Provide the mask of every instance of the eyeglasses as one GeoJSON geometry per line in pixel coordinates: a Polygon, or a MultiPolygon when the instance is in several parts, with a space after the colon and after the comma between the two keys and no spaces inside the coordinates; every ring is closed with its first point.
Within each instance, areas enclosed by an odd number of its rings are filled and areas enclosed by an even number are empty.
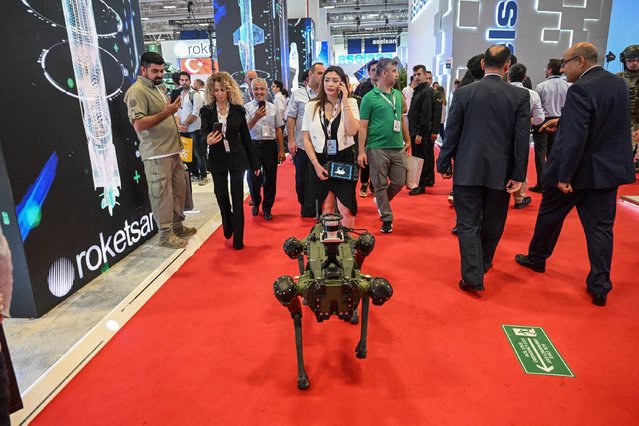
{"type": "Polygon", "coordinates": [[[578,55],[566,60],[562,59],[561,59],[560,63],[561,67],[564,67],[566,63],[567,63],[576,59],[580,57],[580,55],[578,55]]]}

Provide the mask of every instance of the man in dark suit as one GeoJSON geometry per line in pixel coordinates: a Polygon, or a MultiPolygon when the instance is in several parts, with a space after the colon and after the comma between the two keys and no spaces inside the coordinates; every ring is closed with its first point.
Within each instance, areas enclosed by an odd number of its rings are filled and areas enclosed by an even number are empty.
{"type": "Polygon", "coordinates": [[[628,90],[623,79],[606,71],[599,65],[596,48],[591,43],[578,43],[567,50],[563,55],[562,68],[569,82],[574,83],[568,91],[561,118],[547,122],[544,126],[557,131],[553,148],[550,153],[543,175],[544,190],[534,232],[527,255],[519,254],[514,257],[520,265],[538,272],[545,272],[546,261],[551,255],[558,239],[564,219],[571,210],[576,207],[585,232],[591,269],[586,280],[587,288],[595,305],[604,306],[612,286],[610,276],[613,242],[613,227],[616,209],[617,186],[635,181],[632,151],[627,139],[630,132],[630,120],[628,90]]]}
{"type": "Polygon", "coordinates": [[[441,122],[442,108],[442,98],[430,86],[427,77],[428,73],[432,82],[432,75],[426,69],[424,65],[417,65],[413,67],[414,77],[418,84],[414,91],[408,114],[409,131],[411,139],[411,148],[414,156],[424,159],[424,163],[420,177],[418,186],[409,191],[409,195],[416,195],[425,194],[425,186],[434,186],[434,142],[438,135],[441,122]]]}
{"type": "Polygon", "coordinates": [[[518,191],[525,180],[529,148],[530,112],[529,93],[505,82],[502,78],[509,68],[511,52],[508,48],[500,45],[487,48],[482,64],[485,74],[482,80],[460,88],[456,91],[449,113],[446,130],[446,137],[437,162],[437,168],[444,179],[454,177],[453,187],[461,260],[461,275],[460,288],[465,291],[484,291],[483,276],[492,266],[493,257],[504,228],[511,193],[518,191]],[[454,171],[451,164],[454,160],[454,171]]]}

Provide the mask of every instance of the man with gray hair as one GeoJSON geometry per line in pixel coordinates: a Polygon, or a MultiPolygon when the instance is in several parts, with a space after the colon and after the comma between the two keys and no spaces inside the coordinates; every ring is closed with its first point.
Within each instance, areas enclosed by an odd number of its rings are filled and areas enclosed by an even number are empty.
{"type": "Polygon", "coordinates": [[[379,59],[376,72],[378,79],[377,85],[363,97],[360,108],[360,125],[358,137],[359,154],[358,163],[362,168],[369,163],[371,179],[375,192],[375,201],[383,224],[381,228],[381,233],[391,233],[393,229],[392,225],[394,218],[389,202],[399,193],[406,182],[407,174],[407,168],[405,152],[410,149],[410,142],[409,133],[402,116],[406,106],[401,92],[393,87],[398,79],[397,61],[387,58],[379,59]]]}

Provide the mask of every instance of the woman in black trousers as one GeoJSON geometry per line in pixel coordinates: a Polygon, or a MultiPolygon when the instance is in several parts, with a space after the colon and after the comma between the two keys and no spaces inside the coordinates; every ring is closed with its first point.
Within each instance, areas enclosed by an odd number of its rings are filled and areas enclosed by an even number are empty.
{"type": "Polygon", "coordinates": [[[244,174],[247,169],[251,169],[257,177],[261,171],[253,150],[251,138],[246,120],[240,89],[237,84],[227,72],[219,72],[211,75],[206,84],[206,98],[211,100],[211,104],[203,107],[200,113],[202,125],[202,136],[209,146],[207,165],[212,174],[215,194],[220,210],[224,235],[227,240],[233,236],[233,247],[238,250],[243,248],[244,220],[243,204],[244,196],[244,174]],[[230,198],[228,189],[229,175],[231,184],[230,198]],[[221,125],[221,130],[215,129],[217,123],[218,129],[221,125]]]}

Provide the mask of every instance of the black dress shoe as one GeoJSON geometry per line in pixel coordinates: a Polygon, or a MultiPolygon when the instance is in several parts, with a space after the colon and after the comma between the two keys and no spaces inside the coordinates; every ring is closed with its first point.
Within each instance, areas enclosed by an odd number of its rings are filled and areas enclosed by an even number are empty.
{"type": "Polygon", "coordinates": [[[248,206],[253,206],[254,204],[254,203],[253,199],[250,199],[248,203],[250,205],[248,206]]]}
{"type": "Polygon", "coordinates": [[[517,254],[515,257],[516,262],[520,265],[530,269],[536,272],[542,273],[545,272],[545,265],[539,265],[534,263],[530,260],[528,256],[521,254],[517,254]]]}
{"type": "Polygon", "coordinates": [[[597,306],[605,306],[607,301],[607,295],[598,295],[593,293],[590,289],[591,288],[587,288],[587,292],[592,296],[592,303],[597,306]]]}
{"type": "Polygon", "coordinates": [[[259,205],[253,205],[252,208],[251,212],[252,216],[257,216],[259,212],[259,205]]]}
{"type": "Polygon", "coordinates": [[[459,286],[461,290],[468,292],[473,292],[484,291],[485,289],[486,288],[482,284],[478,286],[474,286],[470,284],[465,283],[464,279],[459,281],[459,286]]]}
{"type": "Polygon", "coordinates": [[[532,187],[529,187],[528,189],[529,191],[537,193],[542,193],[543,191],[543,186],[541,185],[536,185],[532,187]]]}
{"type": "Polygon", "coordinates": [[[233,248],[237,250],[240,250],[244,248],[244,244],[241,242],[234,242],[233,244],[233,248]]]}
{"type": "Polygon", "coordinates": [[[273,217],[270,211],[264,211],[264,219],[267,221],[269,221],[273,219],[273,217]]]}
{"type": "Polygon", "coordinates": [[[525,197],[523,197],[522,201],[518,203],[515,203],[514,208],[517,209],[522,209],[530,205],[531,201],[531,197],[527,196],[525,197]]]}
{"type": "Polygon", "coordinates": [[[412,196],[417,195],[425,194],[426,192],[424,187],[418,186],[409,191],[408,194],[412,196]]]}

